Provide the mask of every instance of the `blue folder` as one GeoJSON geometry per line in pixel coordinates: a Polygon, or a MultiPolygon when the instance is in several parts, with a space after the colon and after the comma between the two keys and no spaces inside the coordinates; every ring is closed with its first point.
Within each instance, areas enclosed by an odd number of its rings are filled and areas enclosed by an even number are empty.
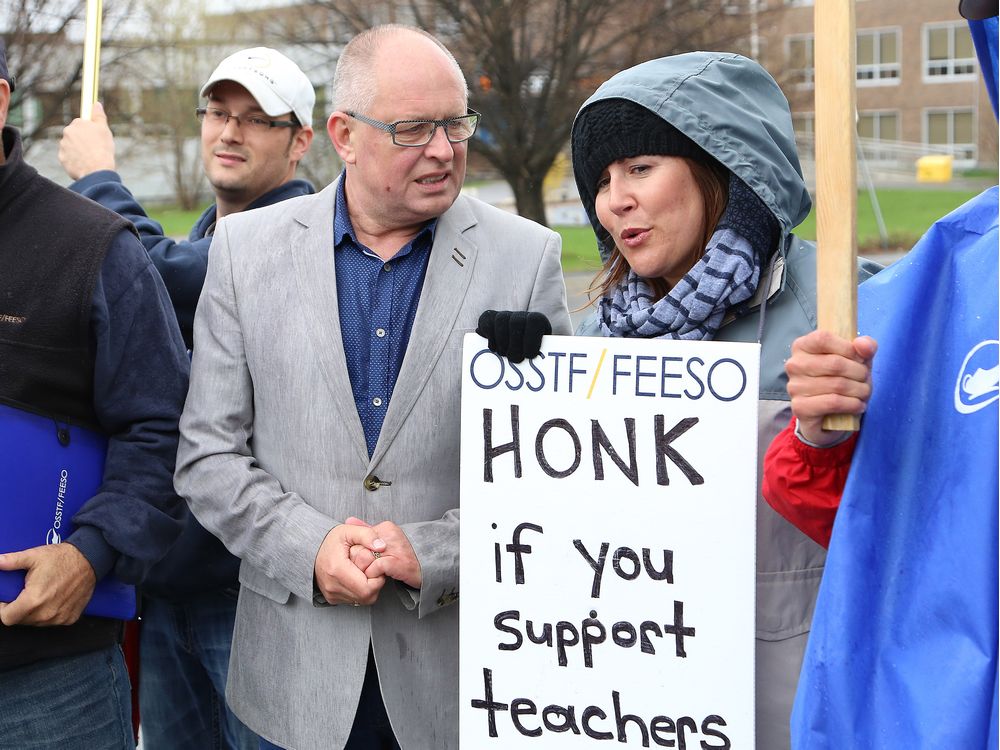
{"type": "MultiPolygon", "coordinates": [[[[99,433],[0,403],[0,553],[18,551],[46,544],[58,543],[73,534],[72,516],[96,493],[102,482],[107,448],[107,438],[99,433]]],[[[99,581],[83,614],[120,619],[133,619],[136,611],[135,588],[108,576],[99,581]]],[[[0,571],[0,601],[12,602],[24,588],[24,571],[0,571]]]]}

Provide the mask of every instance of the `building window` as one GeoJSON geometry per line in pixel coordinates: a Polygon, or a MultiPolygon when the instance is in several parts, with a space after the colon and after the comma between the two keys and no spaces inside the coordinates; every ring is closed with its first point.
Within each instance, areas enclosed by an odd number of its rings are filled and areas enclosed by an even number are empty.
{"type": "Polygon", "coordinates": [[[804,35],[802,36],[791,36],[786,39],[786,45],[789,77],[791,83],[801,85],[813,85],[814,79],[814,42],[813,35],[804,35]]]}
{"type": "Polygon", "coordinates": [[[894,148],[886,146],[898,142],[900,138],[900,117],[898,111],[870,111],[860,113],[858,121],[857,130],[864,155],[871,161],[895,161],[894,148]]]}
{"type": "Polygon", "coordinates": [[[976,54],[969,30],[965,23],[942,25],[925,25],[924,30],[924,70],[925,80],[935,82],[957,80],[974,80],[976,75],[976,54]]]}
{"type": "Polygon", "coordinates": [[[898,84],[901,73],[900,46],[900,30],[890,30],[862,31],[857,34],[857,66],[856,77],[859,85],[875,85],[898,84]]]}
{"type": "Polygon", "coordinates": [[[924,143],[928,145],[951,147],[956,160],[975,160],[977,152],[975,133],[975,110],[970,108],[924,111],[924,143]]]}
{"type": "Polygon", "coordinates": [[[859,137],[880,141],[899,141],[899,114],[894,111],[861,112],[858,123],[858,133],[859,137]]]}

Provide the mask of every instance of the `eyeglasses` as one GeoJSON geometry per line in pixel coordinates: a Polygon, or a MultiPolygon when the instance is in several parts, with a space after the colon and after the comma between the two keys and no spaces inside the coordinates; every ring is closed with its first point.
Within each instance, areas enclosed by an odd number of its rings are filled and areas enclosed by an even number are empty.
{"type": "Polygon", "coordinates": [[[467,115],[439,120],[403,120],[387,123],[349,111],[344,114],[390,134],[395,145],[406,147],[419,147],[427,145],[433,138],[438,127],[443,127],[447,138],[451,143],[464,142],[472,137],[476,130],[481,114],[470,109],[467,115]]]}
{"type": "Polygon", "coordinates": [[[195,113],[199,121],[214,128],[223,129],[231,119],[236,120],[238,126],[243,130],[250,132],[262,133],[273,128],[290,128],[299,126],[297,122],[288,120],[272,120],[260,115],[235,115],[221,109],[208,107],[210,108],[196,108],[195,113]]]}

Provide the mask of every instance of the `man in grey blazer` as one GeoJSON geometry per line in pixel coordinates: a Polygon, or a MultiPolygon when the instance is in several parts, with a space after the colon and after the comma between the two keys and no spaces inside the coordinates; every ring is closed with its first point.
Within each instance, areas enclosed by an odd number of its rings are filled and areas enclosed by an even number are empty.
{"type": "Polygon", "coordinates": [[[537,311],[547,316],[557,334],[571,333],[559,260],[560,239],[549,230],[460,194],[468,148],[478,117],[467,109],[467,86],[454,58],[435,38],[417,30],[388,25],[362,33],[342,53],[335,78],[335,107],[327,130],[346,167],[342,176],[320,193],[224,218],[217,227],[209,258],[208,275],[196,317],[192,382],[182,421],[176,485],[200,521],[241,558],[241,588],[227,692],[231,709],[265,740],[263,748],[458,748],[459,427],[462,341],[485,309],[537,311]]]}

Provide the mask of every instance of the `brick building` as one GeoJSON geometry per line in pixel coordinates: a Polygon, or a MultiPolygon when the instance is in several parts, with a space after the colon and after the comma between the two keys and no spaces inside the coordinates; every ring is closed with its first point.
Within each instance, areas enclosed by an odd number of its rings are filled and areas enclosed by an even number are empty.
{"type": "MultiPolygon", "coordinates": [[[[889,161],[921,150],[898,147],[900,143],[920,145],[927,152],[943,147],[951,149],[957,170],[977,166],[995,169],[997,162],[997,123],[983,83],[967,24],[957,13],[958,0],[856,0],[858,132],[870,161],[889,161]]],[[[792,104],[795,128],[806,151],[813,129],[813,0],[748,0],[757,14],[757,37],[752,43],[759,51],[759,60],[776,77],[792,104]]]]}

